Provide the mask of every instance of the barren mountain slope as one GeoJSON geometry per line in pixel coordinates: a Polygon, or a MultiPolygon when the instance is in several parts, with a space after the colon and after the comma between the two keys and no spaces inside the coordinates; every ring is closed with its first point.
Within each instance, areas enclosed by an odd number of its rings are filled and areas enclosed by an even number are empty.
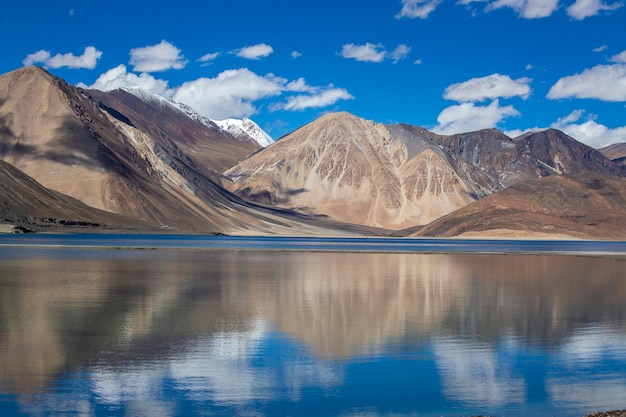
{"type": "Polygon", "coordinates": [[[117,90],[106,92],[95,90],[89,90],[85,93],[95,101],[99,103],[100,107],[121,121],[131,125],[160,141],[160,146],[168,150],[169,154],[181,157],[181,150],[187,157],[186,163],[197,168],[204,174],[217,180],[218,174],[231,167],[260,148],[260,146],[249,139],[238,140],[214,124],[205,125],[193,119],[164,99],[158,100],[157,96],[151,96],[146,93],[146,98],[142,98],[123,90],[117,90]]]}
{"type": "Polygon", "coordinates": [[[615,162],[626,168],[626,143],[617,143],[598,150],[603,154],[603,155],[615,162]]]}
{"type": "Polygon", "coordinates": [[[135,219],[128,218],[87,206],[77,200],[54,191],[47,189],[15,168],[3,161],[0,161],[0,223],[7,223],[23,227],[29,230],[39,231],[48,230],[57,230],[61,228],[87,228],[91,231],[106,229],[127,230],[154,230],[154,227],[135,219]]]}
{"type": "Polygon", "coordinates": [[[580,238],[626,238],[626,178],[616,177],[588,171],[579,171],[571,174],[559,175],[530,180],[517,184],[437,220],[412,234],[416,236],[434,236],[449,237],[456,236],[559,237],[568,236],[580,238]]]}
{"type": "Polygon", "coordinates": [[[403,140],[395,139],[386,126],[361,119],[346,113],[337,113],[326,115],[292,133],[224,173],[233,181],[230,190],[247,199],[349,222],[371,226],[397,229],[417,224],[423,224],[461,207],[474,200],[473,192],[450,165],[445,156],[438,148],[427,142],[416,143],[408,148],[403,140]]]}
{"type": "Polygon", "coordinates": [[[602,173],[608,175],[625,176],[626,172],[620,165],[612,161],[597,150],[575,140],[559,130],[549,129],[543,131],[527,133],[513,140],[525,155],[529,155],[539,162],[537,166],[540,170],[541,176],[552,175],[553,173],[562,174],[575,172],[581,170],[587,170],[602,173]]]}

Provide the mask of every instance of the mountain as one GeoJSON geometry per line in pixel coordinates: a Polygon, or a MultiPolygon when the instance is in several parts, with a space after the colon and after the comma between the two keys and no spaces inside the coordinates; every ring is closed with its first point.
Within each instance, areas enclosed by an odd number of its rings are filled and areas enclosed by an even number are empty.
{"type": "Polygon", "coordinates": [[[326,115],[286,136],[224,173],[233,183],[226,186],[241,197],[269,205],[292,209],[305,213],[370,226],[397,229],[416,224],[424,224],[476,200],[476,187],[457,173],[441,150],[427,141],[411,141],[394,138],[386,126],[362,119],[346,113],[335,113],[326,115]]]}
{"type": "MultiPolygon", "coordinates": [[[[575,236],[610,237],[622,234],[620,212],[624,211],[620,178],[626,176],[624,166],[557,130],[550,129],[511,138],[494,129],[441,136],[420,127],[403,124],[387,125],[368,121],[346,113],[329,113],[275,142],[259,142],[262,132],[251,120],[212,121],[201,116],[188,107],[138,89],[122,89],[106,92],[77,88],[37,67],[26,67],[0,76],[0,161],[4,161],[0,183],[4,191],[0,223],[29,224],[36,229],[68,224],[104,229],[144,230],[171,229],[183,233],[276,234],[302,235],[389,234],[465,235],[503,233],[515,234],[526,229],[530,233],[575,236]]],[[[613,147],[610,156],[619,155],[619,148],[613,147]]]]}
{"type": "Polygon", "coordinates": [[[237,163],[260,148],[258,144],[250,139],[241,140],[222,130],[219,126],[189,109],[183,110],[177,105],[157,95],[135,88],[131,89],[120,89],[107,92],[93,90],[83,91],[86,95],[119,122],[137,129],[159,139],[165,149],[179,158],[184,154],[187,158],[185,162],[216,181],[221,172],[237,163]]]}
{"type": "Polygon", "coordinates": [[[617,143],[598,150],[602,153],[602,154],[608,158],[626,168],[626,143],[617,143]]]}
{"type": "Polygon", "coordinates": [[[514,139],[517,145],[525,154],[531,156],[543,166],[542,176],[571,173],[582,170],[588,170],[611,175],[623,176],[626,172],[620,165],[613,162],[597,150],[579,142],[560,131],[553,129],[549,129],[542,131],[528,133],[514,139]]]}
{"type": "Polygon", "coordinates": [[[546,177],[521,182],[439,219],[420,229],[407,230],[408,234],[416,236],[464,237],[497,236],[522,237],[626,238],[626,178],[612,176],[590,171],[578,171],[574,173],[546,177]]]}
{"type": "Polygon", "coordinates": [[[408,125],[383,125],[361,119],[347,113],[328,114],[288,135],[225,172],[232,183],[225,184],[230,190],[245,199],[347,222],[396,230],[429,223],[472,202],[501,191],[519,182],[534,178],[584,170],[590,170],[608,175],[624,175],[624,169],[595,150],[556,130],[538,132],[513,139],[494,129],[447,136],[437,135],[422,128],[408,125]]]}
{"type": "Polygon", "coordinates": [[[275,141],[253,121],[247,118],[241,119],[231,119],[217,120],[212,120],[212,122],[218,125],[223,130],[229,133],[234,137],[238,139],[245,138],[251,138],[262,147],[267,147],[275,141]]]}
{"type": "Polygon", "coordinates": [[[135,219],[139,223],[186,232],[256,234],[335,234],[326,226],[290,212],[256,206],[240,199],[220,186],[221,177],[217,171],[260,147],[238,141],[231,137],[211,137],[197,129],[197,124],[181,113],[181,119],[174,118],[171,112],[154,106],[143,107],[140,99],[122,91],[107,96],[78,89],[38,67],[26,67],[0,76],[0,159],[26,174],[46,188],[73,198],[91,207],[135,219]],[[146,113],[131,111],[135,105],[146,113]],[[213,139],[218,144],[206,143],[213,139]]]}

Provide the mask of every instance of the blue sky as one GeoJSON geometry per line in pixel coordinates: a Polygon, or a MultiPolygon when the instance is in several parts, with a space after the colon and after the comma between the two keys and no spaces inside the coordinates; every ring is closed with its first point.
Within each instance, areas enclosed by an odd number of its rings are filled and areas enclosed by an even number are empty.
{"type": "Polygon", "coordinates": [[[595,147],[626,141],[626,9],[625,0],[393,0],[239,1],[235,2],[187,1],[160,3],[137,1],[79,2],[35,0],[5,4],[0,19],[2,61],[0,71],[4,73],[29,64],[39,65],[73,84],[103,89],[136,85],[191,106],[209,118],[251,117],[275,139],[330,111],[346,111],[381,123],[410,123],[444,134],[494,127],[513,136],[530,129],[555,127],[595,147]]]}

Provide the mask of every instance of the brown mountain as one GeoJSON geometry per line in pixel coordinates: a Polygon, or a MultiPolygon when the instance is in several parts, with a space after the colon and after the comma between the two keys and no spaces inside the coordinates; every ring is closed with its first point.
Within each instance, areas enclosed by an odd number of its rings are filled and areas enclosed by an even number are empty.
{"type": "Polygon", "coordinates": [[[615,162],[626,168],[626,143],[617,143],[608,146],[599,150],[603,155],[615,162]]]}
{"type": "Polygon", "coordinates": [[[626,178],[616,177],[588,171],[579,171],[574,173],[547,177],[522,182],[441,218],[421,229],[410,231],[415,236],[440,236],[444,237],[463,236],[553,237],[599,238],[626,238],[626,178]]]}
{"type": "Polygon", "coordinates": [[[342,221],[397,230],[412,226],[423,225],[481,198],[491,195],[519,182],[534,178],[589,169],[607,175],[624,175],[624,169],[595,150],[556,130],[548,130],[522,136],[514,140],[494,129],[447,136],[438,135],[418,127],[406,125],[387,126],[367,121],[345,113],[327,115],[296,131],[225,172],[232,181],[229,189],[243,198],[267,204],[328,217],[342,221]]]}
{"type": "Polygon", "coordinates": [[[545,131],[527,133],[515,139],[516,145],[522,149],[523,153],[529,155],[539,162],[539,169],[543,168],[542,176],[551,175],[555,173],[560,174],[572,173],[581,170],[588,170],[610,175],[624,176],[626,172],[620,165],[613,162],[597,150],[579,142],[560,131],[553,129],[543,130],[545,131]]]}
{"type": "Polygon", "coordinates": [[[155,227],[140,221],[90,207],[72,198],[57,192],[47,189],[20,171],[5,162],[0,161],[0,223],[16,226],[25,231],[46,231],[72,229],[87,229],[91,231],[104,230],[155,230],[155,227]]]}
{"type": "MultiPolygon", "coordinates": [[[[210,152],[196,162],[182,150],[192,151],[193,139],[170,136],[167,130],[156,123],[154,130],[144,131],[138,128],[143,122],[123,114],[124,108],[103,110],[102,102],[94,101],[84,92],[37,67],[27,67],[0,76],[0,158],[34,179],[44,187],[74,198],[89,206],[139,220],[160,227],[166,227],[185,232],[256,233],[280,233],[284,234],[333,233],[324,226],[302,224],[299,220],[307,220],[290,212],[257,207],[243,201],[221,187],[209,170],[224,163],[223,153],[215,155],[210,152]],[[209,161],[213,155],[217,159],[214,166],[209,161]]],[[[230,149],[235,149],[236,143],[229,142],[230,149]]],[[[153,115],[156,120],[160,117],[158,113],[153,115]]],[[[231,152],[229,158],[236,157],[231,152]]]]}
{"type": "Polygon", "coordinates": [[[224,173],[234,182],[228,188],[244,198],[266,204],[332,218],[337,220],[371,226],[396,229],[416,224],[424,224],[476,200],[477,188],[466,176],[462,176],[443,151],[431,142],[400,128],[393,132],[385,126],[344,113],[326,115],[292,133],[247,159],[224,173]]]}
{"type": "Polygon", "coordinates": [[[218,174],[231,167],[259,149],[259,145],[250,138],[244,138],[238,139],[229,134],[207,119],[206,124],[190,117],[179,108],[175,107],[170,102],[140,90],[135,94],[120,89],[109,92],[104,92],[96,90],[89,90],[84,93],[98,103],[100,107],[125,124],[132,126],[156,139],[159,145],[164,148],[170,155],[180,158],[184,155],[185,163],[190,165],[199,170],[204,174],[214,179],[219,178],[218,174]]]}

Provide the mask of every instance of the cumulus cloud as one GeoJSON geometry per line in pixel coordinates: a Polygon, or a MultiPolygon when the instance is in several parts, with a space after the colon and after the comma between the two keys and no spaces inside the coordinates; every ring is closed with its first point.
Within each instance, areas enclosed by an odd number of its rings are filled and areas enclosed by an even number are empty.
{"type": "Polygon", "coordinates": [[[611,62],[622,63],[626,63],[626,50],[614,56],[610,59],[611,62]]]}
{"type": "MultiPolygon", "coordinates": [[[[593,98],[608,101],[617,102],[626,101],[626,65],[622,64],[615,64],[613,65],[599,65],[574,75],[564,77],[558,80],[556,84],[552,86],[547,95],[549,99],[573,98],[593,98]]],[[[613,59],[621,59],[622,55],[621,53],[613,59]]]]}
{"type": "Polygon", "coordinates": [[[376,44],[368,43],[363,45],[349,44],[343,45],[340,55],[345,58],[354,59],[361,62],[370,62],[379,63],[387,58],[392,59],[394,64],[407,57],[411,49],[410,47],[404,44],[398,45],[390,54],[381,43],[376,44]]]}
{"type": "Polygon", "coordinates": [[[511,79],[508,75],[503,75],[497,73],[484,77],[474,78],[464,82],[450,85],[445,89],[444,98],[460,102],[479,102],[488,99],[517,97],[518,96],[525,99],[531,94],[531,89],[529,85],[532,80],[526,77],[520,78],[516,80],[511,79]]]}
{"type": "Polygon", "coordinates": [[[603,11],[613,11],[625,5],[622,1],[618,1],[608,4],[603,0],[576,0],[572,5],[567,8],[567,14],[571,17],[577,20],[582,20],[588,17],[596,15],[603,11]]]}
{"type": "Polygon", "coordinates": [[[478,106],[473,103],[467,102],[451,106],[445,109],[438,115],[437,120],[439,125],[434,128],[433,131],[440,134],[453,134],[474,131],[487,128],[494,128],[504,119],[511,116],[518,116],[520,113],[511,105],[503,107],[499,105],[499,100],[495,100],[487,106],[478,106]]]}
{"type": "MultiPolygon", "coordinates": [[[[585,110],[578,109],[565,116],[560,118],[548,127],[557,129],[570,136],[580,142],[597,149],[605,147],[615,143],[621,143],[626,142],[626,126],[611,128],[597,122],[595,115],[591,114],[584,118],[585,110]]],[[[529,129],[519,129],[503,132],[512,138],[517,137],[525,133],[546,130],[547,128],[534,127],[529,129]]]]}
{"type": "Polygon", "coordinates": [[[378,63],[383,61],[386,57],[387,53],[383,45],[379,43],[379,44],[366,43],[365,45],[344,44],[340,55],[345,58],[348,58],[363,62],[373,62],[378,63]]]}
{"type": "Polygon", "coordinates": [[[181,54],[181,50],[177,48],[169,42],[162,40],[159,44],[145,47],[131,49],[130,54],[131,55],[130,64],[133,65],[133,70],[137,72],[143,72],[147,73],[165,71],[171,69],[180,69],[184,68],[187,62],[181,54]]]}
{"type": "Polygon", "coordinates": [[[240,69],[222,71],[216,78],[202,78],[184,83],[177,90],[173,98],[192,107],[201,114],[217,119],[223,119],[231,117],[241,118],[250,116],[257,112],[253,102],[260,99],[279,95],[284,91],[287,80],[271,75],[261,76],[245,68],[240,69]]]}
{"type": "Polygon", "coordinates": [[[98,60],[99,60],[103,53],[99,51],[93,46],[87,46],[82,55],[76,57],[73,53],[59,54],[52,56],[50,52],[45,50],[41,50],[27,56],[23,61],[23,65],[31,65],[40,64],[47,68],[57,68],[66,67],[76,69],[80,68],[91,69],[95,68],[98,60]]]}
{"type": "Polygon", "coordinates": [[[593,49],[593,52],[602,52],[609,48],[608,47],[607,45],[602,45],[598,47],[593,49]]]}
{"type": "Polygon", "coordinates": [[[309,85],[303,77],[291,81],[271,74],[259,75],[246,68],[227,70],[220,73],[214,78],[201,78],[186,82],[179,86],[170,88],[167,81],[158,79],[147,73],[136,74],[128,71],[125,65],[120,65],[102,74],[92,85],[79,84],[80,87],[108,91],[120,88],[138,87],[142,89],[172,100],[186,104],[204,116],[214,119],[239,118],[248,117],[258,112],[257,101],[280,96],[286,97],[283,102],[266,103],[272,111],[279,110],[296,111],[314,107],[318,108],[334,104],[338,101],[354,98],[346,90],[332,85],[322,87],[309,85]]]}
{"type": "Polygon", "coordinates": [[[236,56],[247,59],[255,60],[259,60],[260,58],[264,58],[275,52],[271,46],[264,43],[259,44],[243,47],[236,52],[236,56]]]}
{"type": "Polygon", "coordinates": [[[294,59],[298,58],[302,56],[302,55],[303,54],[298,51],[295,50],[291,52],[291,57],[294,59]]]}
{"type": "Polygon", "coordinates": [[[507,7],[512,9],[521,17],[528,19],[533,19],[547,17],[553,14],[559,8],[559,0],[496,0],[489,3],[486,9],[488,11],[507,7]]]}
{"type": "Polygon", "coordinates": [[[354,99],[354,97],[346,90],[342,88],[335,88],[331,86],[325,89],[317,89],[314,93],[303,95],[297,95],[289,97],[285,103],[281,103],[271,107],[272,110],[280,110],[297,111],[309,108],[320,108],[329,106],[334,104],[340,100],[345,100],[354,99]]]}
{"type": "Polygon", "coordinates": [[[436,8],[443,0],[402,0],[402,4],[403,6],[401,10],[395,17],[396,19],[400,19],[405,17],[413,19],[415,18],[419,18],[423,19],[427,18],[429,14],[433,12],[436,8]]]}
{"type": "Polygon", "coordinates": [[[78,84],[83,88],[95,89],[103,91],[109,91],[124,87],[125,88],[138,87],[142,89],[167,98],[171,98],[175,90],[168,88],[168,81],[157,79],[146,73],[142,73],[139,75],[127,71],[127,67],[123,64],[109,70],[101,75],[92,85],[78,84]]]}
{"type": "Polygon", "coordinates": [[[585,110],[579,109],[572,112],[568,115],[559,119],[551,125],[551,127],[562,131],[568,135],[583,143],[595,148],[601,148],[615,143],[626,142],[626,126],[616,128],[612,129],[595,121],[595,116],[591,115],[585,120],[583,117],[585,110]]]}

